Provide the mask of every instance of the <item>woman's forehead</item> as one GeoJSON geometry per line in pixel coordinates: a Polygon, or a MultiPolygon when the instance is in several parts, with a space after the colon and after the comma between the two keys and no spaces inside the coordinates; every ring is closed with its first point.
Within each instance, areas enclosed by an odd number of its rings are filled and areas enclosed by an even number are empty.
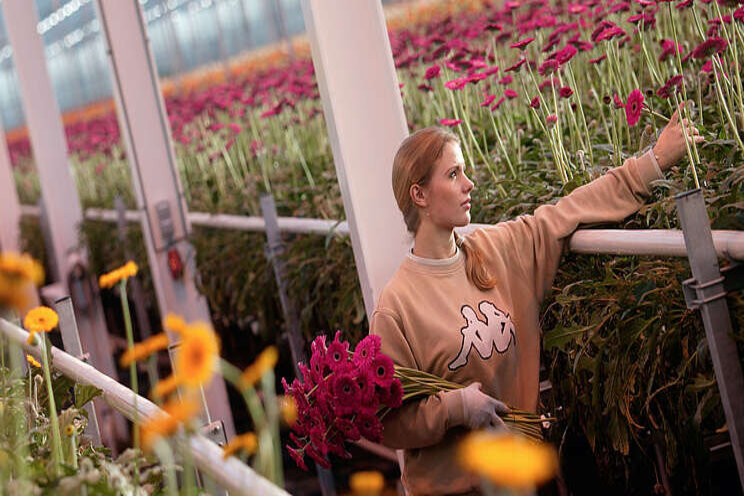
{"type": "Polygon", "coordinates": [[[464,165],[464,157],[461,148],[457,142],[448,142],[443,149],[438,164],[441,168],[448,168],[459,165],[464,165]]]}

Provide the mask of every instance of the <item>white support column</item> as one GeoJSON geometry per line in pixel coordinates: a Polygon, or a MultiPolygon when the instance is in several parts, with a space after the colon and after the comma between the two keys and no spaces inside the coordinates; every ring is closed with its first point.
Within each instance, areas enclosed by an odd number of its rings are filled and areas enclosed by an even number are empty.
{"type": "MultiPolygon", "coordinates": [[[[46,213],[48,244],[51,248],[48,258],[51,268],[51,278],[57,282],[41,291],[55,297],[71,295],[74,303],[80,339],[90,356],[92,365],[112,378],[117,374],[108,340],[108,334],[99,297],[91,277],[87,272],[87,257],[85,252],[79,250],[77,230],[83,218],[77,190],[68,159],[64,128],[46,64],[46,59],[42,40],[37,31],[38,20],[35,2],[27,0],[3,0],[2,5],[8,37],[13,50],[13,59],[18,75],[21,96],[35,162],[40,181],[43,209],[46,213]]],[[[106,444],[115,448],[115,437],[126,437],[124,418],[100,403],[102,409],[98,416],[112,427],[106,444]]]]}
{"type": "Polygon", "coordinates": [[[302,0],[302,7],[337,172],[367,313],[371,315],[380,292],[400,264],[410,243],[403,220],[395,201],[391,186],[392,164],[397,147],[409,134],[380,0],[358,0],[339,3],[326,0],[302,0]]]}
{"type": "MultiPolygon", "coordinates": [[[[187,238],[191,230],[187,215],[187,208],[178,174],[176,159],[157,73],[138,0],[96,0],[101,29],[107,48],[114,92],[122,137],[125,143],[139,209],[145,213],[142,217],[142,228],[161,316],[171,312],[181,315],[188,321],[201,320],[209,322],[211,318],[205,298],[198,292],[194,283],[195,271],[195,252],[187,238]],[[169,250],[176,250],[185,264],[181,278],[172,277],[168,262],[169,250]]],[[[211,416],[224,422],[228,441],[234,436],[235,431],[224,381],[219,374],[207,389],[206,394],[211,416]]]]}
{"type": "Polygon", "coordinates": [[[20,224],[21,213],[19,201],[12,170],[12,165],[8,151],[4,132],[0,122],[0,250],[20,252],[20,224]]]}
{"type": "Polygon", "coordinates": [[[77,191],[70,169],[64,131],[59,109],[46,66],[46,61],[42,40],[36,29],[38,19],[34,2],[26,0],[3,0],[2,5],[8,37],[13,49],[13,61],[17,70],[21,95],[35,161],[38,170],[44,208],[48,214],[50,224],[55,227],[51,231],[51,244],[53,251],[50,255],[54,280],[61,281],[68,272],[69,265],[68,256],[78,244],[76,229],[83,217],[77,191]]]}

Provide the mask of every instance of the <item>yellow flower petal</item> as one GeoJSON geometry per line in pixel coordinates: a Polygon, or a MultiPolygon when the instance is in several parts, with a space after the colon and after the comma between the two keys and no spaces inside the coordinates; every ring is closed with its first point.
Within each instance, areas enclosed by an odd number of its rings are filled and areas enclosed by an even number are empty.
{"type": "Polygon", "coordinates": [[[170,401],[163,406],[164,413],[157,416],[143,423],[141,433],[142,445],[144,452],[149,452],[155,440],[160,437],[169,436],[176,432],[179,426],[187,422],[199,412],[199,408],[198,404],[190,400],[186,400],[182,402],[178,401],[170,401]]]}
{"type": "Polygon", "coordinates": [[[103,289],[112,287],[122,280],[125,280],[136,275],[138,271],[138,267],[133,261],[129,261],[125,265],[118,268],[99,277],[99,287],[103,288],[103,289]]]}
{"type": "Polygon", "coordinates": [[[54,310],[45,306],[41,306],[30,310],[24,319],[24,327],[31,332],[48,332],[57,327],[59,320],[58,316],[54,310]]]}
{"type": "Polygon", "coordinates": [[[349,482],[349,485],[354,495],[363,496],[371,496],[380,494],[385,484],[383,475],[377,471],[360,471],[351,475],[349,482]]]}
{"type": "Polygon", "coordinates": [[[234,437],[223,449],[223,459],[225,459],[237,452],[241,450],[245,451],[249,456],[255,453],[258,444],[256,435],[251,432],[234,437]]]}
{"type": "Polygon", "coordinates": [[[37,368],[41,368],[41,364],[32,356],[28,354],[27,353],[26,358],[28,363],[33,366],[37,368]]]}
{"type": "Polygon", "coordinates": [[[274,368],[278,360],[278,351],[276,346],[269,346],[259,354],[254,363],[247,367],[241,376],[240,381],[241,385],[246,389],[254,386],[267,371],[274,368]]]}
{"type": "Polygon", "coordinates": [[[188,326],[182,334],[183,339],[176,351],[175,364],[176,372],[183,384],[189,387],[197,387],[210,381],[214,373],[220,353],[220,344],[217,336],[208,324],[201,322],[197,322],[188,326]]]}
{"type": "Polygon", "coordinates": [[[162,398],[166,396],[172,392],[180,385],[179,378],[175,374],[170,376],[165,379],[158,382],[152,391],[152,396],[155,398],[162,398]]]}
{"type": "Polygon", "coordinates": [[[127,367],[133,362],[139,361],[147,357],[157,351],[167,348],[169,341],[168,336],[164,333],[160,333],[145,340],[145,341],[135,344],[133,348],[125,350],[120,359],[120,365],[123,367],[127,367]]]}
{"type": "Polygon", "coordinates": [[[458,448],[458,457],[461,465],[467,469],[499,486],[516,489],[531,489],[553,477],[558,467],[557,456],[552,446],[535,442],[522,437],[511,434],[480,431],[469,434],[460,444],[458,448]]]}
{"type": "Polygon", "coordinates": [[[170,313],[168,313],[165,318],[163,325],[165,329],[181,334],[187,329],[187,325],[183,318],[177,315],[170,313]]]}

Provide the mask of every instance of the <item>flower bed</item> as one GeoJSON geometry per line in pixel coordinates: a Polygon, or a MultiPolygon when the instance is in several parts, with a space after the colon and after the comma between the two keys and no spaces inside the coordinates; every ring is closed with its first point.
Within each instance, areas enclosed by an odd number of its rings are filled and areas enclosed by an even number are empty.
{"type": "MultiPolygon", "coordinates": [[[[477,187],[473,193],[473,222],[493,223],[527,213],[585,183],[653,141],[655,132],[683,99],[691,100],[685,111],[706,139],[660,182],[647,206],[620,225],[626,228],[680,228],[671,196],[699,184],[704,190],[714,229],[743,229],[744,220],[741,128],[744,124],[740,53],[744,48],[741,7],[721,2],[580,2],[552,7],[542,2],[506,2],[434,16],[419,26],[396,29],[389,35],[411,130],[440,122],[458,132],[477,187]]],[[[544,310],[544,362],[554,385],[545,407],[560,420],[549,434],[558,445],[570,438],[585,438],[600,482],[644,493],[660,481],[654,447],[660,446],[675,490],[706,491],[711,466],[701,438],[725,426],[700,317],[685,308],[680,282],[690,276],[685,260],[570,255],[565,259],[544,310]]],[[[341,219],[344,215],[311,62],[302,58],[292,66],[277,67],[243,78],[166,99],[183,182],[190,210],[260,216],[257,193],[271,189],[280,215],[341,219]]],[[[194,237],[203,288],[224,341],[235,344],[225,349],[257,352],[253,330],[261,343],[273,342],[282,323],[271,270],[263,259],[263,235],[196,229],[194,237]]],[[[297,300],[308,339],[321,329],[343,329],[345,338],[356,343],[366,332],[367,324],[348,237],[289,236],[288,264],[291,296],[297,300]]],[[[128,169],[110,116],[86,124],[69,140],[83,206],[111,207],[114,194],[120,194],[134,207],[128,169]]],[[[97,273],[123,259],[111,226],[87,221],[82,231],[97,273]]],[[[39,187],[22,152],[14,154],[23,202],[34,202],[39,187]]],[[[742,335],[742,297],[729,297],[737,337],[742,335]]],[[[145,266],[144,246],[137,242],[136,260],[145,266]]],[[[130,233],[134,241],[140,236],[133,226],[130,233]]],[[[571,458],[563,459],[570,474],[571,458]]]]}

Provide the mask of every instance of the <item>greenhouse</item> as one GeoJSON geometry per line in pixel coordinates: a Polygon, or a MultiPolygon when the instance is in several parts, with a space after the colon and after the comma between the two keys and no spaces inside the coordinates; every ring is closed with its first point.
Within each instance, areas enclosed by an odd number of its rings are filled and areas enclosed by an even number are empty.
{"type": "Polygon", "coordinates": [[[0,495],[423,495],[744,494],[744,83],[744,3],[734,0],[84,0],[0,0],[0,495]]]}

